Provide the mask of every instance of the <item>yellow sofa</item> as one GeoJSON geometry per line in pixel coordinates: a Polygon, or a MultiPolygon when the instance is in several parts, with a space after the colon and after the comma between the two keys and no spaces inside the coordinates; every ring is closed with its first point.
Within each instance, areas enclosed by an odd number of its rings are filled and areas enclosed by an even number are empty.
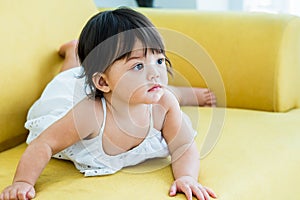
{"type": "MultiPolygon", "coordinates": [[[[175,75],[169,83],[177,85],[207,86],[214,90],[218,99],[218,108],[183,107],[183,110],[191,117],[193,124],[198,131],[197,142],[202,158],[199,179],[201,183],[214,189],[221,200],[284,199],[300,199],[299,185],[300,175],[300,54],[300,19],[296,16],[255,13],[204,12],[180,10],[139,9],[149,17],[160,30],[165,38],[168,54],[174,66],[175,75]]],[[[77,37],[85,23],[97,10],[92,0],[53,0],[49,1],[29,0],[24,1],[8,0],[0,0],[0,20],[1,30],[0,35],[1,75],[0,84],[1,88],[0,111],[0,191],[11,183],[17,163],[26,146],[25,141],[27,132],[24,128],[27,111],[40,94],[48,82],[58,73],[62,60],[57,53],[58,47],[63,43],[77,37]]],[[[61,199],[174,199],[168,196],[168,191],[173,179],[168,159],[155,159],[134,167],[127,168],[113,175],[100,177],[84,178],[70,162],[52,159],[38,180],[36,187],[37,194],[36,199],[46,200],[61,199]]],[[[175,199],[185,199],[180,193],[175,199]]]]}

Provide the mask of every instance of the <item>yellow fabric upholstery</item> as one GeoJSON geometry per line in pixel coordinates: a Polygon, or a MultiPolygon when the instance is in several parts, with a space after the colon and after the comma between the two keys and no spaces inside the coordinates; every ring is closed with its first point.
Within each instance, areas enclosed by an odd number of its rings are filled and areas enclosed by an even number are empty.
{"type": "MultiPolygon", "coordinates": [[[[300,108],[286,113],[274,113],[236,109],[227,109],[223,129],[220,138],[212,152],[201,161],[201,171],[199,179],[202,183],[213,188],[217,193],[220,199],[224,200],[281,199],[300,199],[300,194],[297,190],[300,176],[299,171],[300,160],[299,155],[299,122],[300,108]]],[[[161,165],[155,160],[151,160],[143,164],[122,171],[110,176],[86,178],[76,170],[72,163],[64,161],[53,159],[40,177],[36,185],[37,195],[36,199],[46,200],[59,199],[96,199],[100,198],[109,199],[141,199],[145,200],[162,199],[175,199],[167,196],[167,192],[172,181],[171,167],[165,165],[166,161],[161,160],[161,165]]],[[[23,144],[0,154],[1,169],[0,174],[0,188],[4,187],[11,182],[17,163],[26,146],[23,144]]],[[[203,141],[203,137],[209,128],[213,110],[209,108],[196,108],[188,107],[183,109],[195,119],[199,111],[200,116],[197,142],[199,149],[203,141]]],[[[183,195],[179,195],[177,199],[185,199],[183,195]]]]}
{"type": "MultiPolygon", "coordinates": [[[[204,47],[212,58],[221,74],[225,87],[228,107],[253,109],[271,111],[286,111],[296,107],[297,99],[297,93],[294,88],[299,75],[299,71],[300,57],[298,56],[300,51],[300,45],[299,33],[300,29],[298,17],[287,15],[274,15],[254,13],[210,13],[191,11],[187,12],[182,10],[166,10],[162,12],[159,10],[146,10],[144,11],[152,20],[156,26],[175,30],[190,37],[200,45],[204,47]]],[[[192,85],[203,86],[203,83],[192,73],[187,73],[188,79],[192,85]]],[[[176,62],[176,68],[180,68],[181,72],[187,69],[182,67],[187,65],[185,61],[176,62]]],[[[208,77],[203,77],[205,81],[208,77]]],[[[182,47],[186,46],[183,42],[182,47]]]]}
{"type": "MultiPolygon", "coordinates": [[[[181,10],[138,9],[149,17],[160,30],[165,38],[168,54],[174,66],[175,77],[169,82],[176,85],[208,86],[216,92],[220,108],[183,107],[183,111],[189,115],[198,134],[196,142],[202,156],[199,179],[201,183],[214,189],[221,200],[284,199],[300,199],[298,190],[300,158],[300,133],[300,18],[293,16],[252,13],[204,12],[181,10]]],[[[53,0],[49,1],[29,0],[25,1],[1,0],[0,5],[1,78],[0,121],[0,191],[11,183],[19,159],[26,147],[24,142],[27,132],[23,127],[28,109],[39,96],[44,87],[58,71],[62,60],[57,53],[57,48],[63,43],[77,37],[83,25],[97,10],[91,0],[53,0]]],[[[37,194],[36,199],[154,199],[175,199],[168,196],[168,191],[173,179],[168,159],[151,160],[137,166],[126,168],[116,174],[100,177],[84,178],[70,162],[52,159],[38,180],[36,187],[37,194]]],[[[176,199],[185,199],[181,193],[176,199]]]]}
{"type": "Polygon", "coordinates": [[[0,85],[1,83],[0,124],[1,129],[0,136],[0,151],[24,141],[26,134],[24,127],[24,123],[28,109],[32,104],[40,95],[42,90],[58,71],[61,63],[61,60],[57,53],[58,46],[71,39],[77,38],[81,29],[90,16],[97,11],[92,1],[80,1],[76,3],[72,1],[51,1],[47,2],[34,0],[22,1],[15,1],[5,0],[0,2],[0,16],[1,35],[0,40],[1,46],[0,50],[1,60],[1,74],[0,85]]]}

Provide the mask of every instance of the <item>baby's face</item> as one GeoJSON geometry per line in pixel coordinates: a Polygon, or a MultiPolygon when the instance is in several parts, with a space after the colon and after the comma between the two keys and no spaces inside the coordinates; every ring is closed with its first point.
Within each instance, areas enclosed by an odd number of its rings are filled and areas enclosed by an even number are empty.
{"type": "Polygon", "coordinates": [[[106,71],[107,79],[108,84],[111,90],[112,98],[117,98],[128,103],[133,104],[143,103],[144,104],[150,104],[157,103],[160,99],[164,93],[164,89],[168,82],[167,70],[165,61],[165,57],[162,53],[158,53],[147,48],[147,53],[145,56],[143,47],[141,42],[136,42],[130,57],[115,61],[106,71]]]}

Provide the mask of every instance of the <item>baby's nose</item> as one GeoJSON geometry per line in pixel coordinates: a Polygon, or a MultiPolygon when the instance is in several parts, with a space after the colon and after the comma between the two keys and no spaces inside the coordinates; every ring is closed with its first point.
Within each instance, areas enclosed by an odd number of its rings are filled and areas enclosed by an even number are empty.
{"type": "Polygon", "coordinates": [[[148,79],[151,80],[158,78],[159,78],[160,75],[156,65],[154,64],[150,64],[152,65],[148,65],[148,79]]]}

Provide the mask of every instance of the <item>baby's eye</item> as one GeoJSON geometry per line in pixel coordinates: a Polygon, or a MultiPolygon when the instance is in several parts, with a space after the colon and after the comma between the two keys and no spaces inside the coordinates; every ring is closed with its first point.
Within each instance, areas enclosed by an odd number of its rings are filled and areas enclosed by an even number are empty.
{"type": "Polygon", "coordinates": [[[133,70],[138,71],[142,70],[144,67],[144,65],[140,63],[140,64],[135,65],[133,68],[133,70]]]}
{"type": "Polygon", "coordinates": [[[164,63],[165,59],[163,58],[161,58],[157,60],[157,63],[160,65],[164,63]]]}

